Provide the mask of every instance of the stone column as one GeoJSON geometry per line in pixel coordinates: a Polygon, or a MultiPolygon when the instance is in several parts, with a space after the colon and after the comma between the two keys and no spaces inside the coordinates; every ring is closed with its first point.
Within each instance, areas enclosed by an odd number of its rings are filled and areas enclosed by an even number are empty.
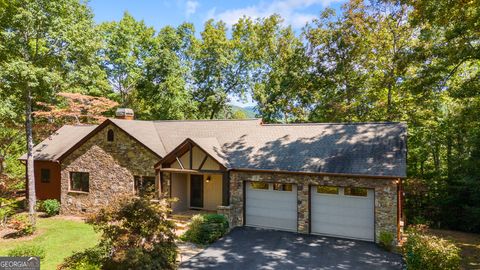
{"type": "Polygon", "coordinates": [[[309,185],[305,183],[306,184],[298,184],[297,187],[297,209],[298,213],[297,226],[297,230],[299,233],[303,233],[308,234],[309,232],[309,185]]]}
{"type": "Polygon", "coordinates": [[[230,212],[232,221],[231,227],[242,226],[243,224],[243,195],[244,197],[243,190],[243,182],[241,178],[238,173],[233,173],[233,171],[230,175],[230,212]]]}
{"type": "Polygon", "coordinates": [[[227,219],[229,223],[229,227],[230,229],[234,227],[235,227],[233,215],[232,210],[232,206],[230,205],[228,206],[218,206],[217,209],[217,214],[219,214],[224,215],[227,219]]]}

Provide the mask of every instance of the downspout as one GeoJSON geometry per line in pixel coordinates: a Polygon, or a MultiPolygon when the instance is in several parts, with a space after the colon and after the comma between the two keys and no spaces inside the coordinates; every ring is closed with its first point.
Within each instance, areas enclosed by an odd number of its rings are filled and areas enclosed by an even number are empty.
{"type": "Polygon", "coordinates": [[[402,179],[400,178],[396,181],[397,183],[397,243],[401,243],[402,238],[402,234],[403,220],[402,222],[403,214],[403,206],[402,208],[403,202],[403,196],[402,179]]]}

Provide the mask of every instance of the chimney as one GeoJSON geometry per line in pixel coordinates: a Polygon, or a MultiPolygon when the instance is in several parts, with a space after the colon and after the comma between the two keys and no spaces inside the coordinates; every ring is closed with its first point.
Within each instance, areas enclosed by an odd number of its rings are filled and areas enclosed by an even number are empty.
{"type": "Polygon", "coordinates": [[[118,108],[116,111],[116,117],[114,118],[128,120],[133,120],[134,118],[134,113],[132,109],[128,108],[118,108]]]}

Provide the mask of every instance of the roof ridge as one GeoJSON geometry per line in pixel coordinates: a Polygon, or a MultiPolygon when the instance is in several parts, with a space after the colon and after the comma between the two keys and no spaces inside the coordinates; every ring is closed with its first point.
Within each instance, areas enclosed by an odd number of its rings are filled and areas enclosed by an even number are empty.
{"type": "Polygon", "coordinates": [[[151,120],[154,122],[237,122],[256,121],[263,120],[260,118],[249,118],[247,119],[202,119],[176,120],[151,120]]]}
{"type": "Polygon", "coordinates": [[[63,126],[59,128],[61,128],[66,126],[71,127],[85,127],[98,126],[98,124],[85,124],[79,123],[81,124],[67,124],[61,125],[63,126]]]}
{"type": "Polygon", "coordinates": [[[377,125],[387,125],[402,124],[406,124],[406,122],[400,122],[402,121],[396,122],[389,122],[385,121],[387,122],[342,122],[338,123],[332,122],[315,122],[295,123],[270,123],[262,124],[262,126],[300,126],[319,125],[366,125],[370,124],[377,125]]]}

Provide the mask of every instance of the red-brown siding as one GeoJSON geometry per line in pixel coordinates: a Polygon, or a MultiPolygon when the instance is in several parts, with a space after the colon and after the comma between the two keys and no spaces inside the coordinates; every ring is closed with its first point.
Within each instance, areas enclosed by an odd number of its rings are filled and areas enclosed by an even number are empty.
{"type": "MultiPolygon", "coordinates": [[[[35,161],[34,164],[35,178],[36,196],[37,200],[55,199],[60,200],[61,185],[61,181],[60,164],[56,162],[46,161],[35,161]],[[42,183],[41,178],[41,169],[50,169],[50,183],[42,183]]],[[[27,189],[27,197],[28,195],[28,181],[26,185],[27,189]]]]}

